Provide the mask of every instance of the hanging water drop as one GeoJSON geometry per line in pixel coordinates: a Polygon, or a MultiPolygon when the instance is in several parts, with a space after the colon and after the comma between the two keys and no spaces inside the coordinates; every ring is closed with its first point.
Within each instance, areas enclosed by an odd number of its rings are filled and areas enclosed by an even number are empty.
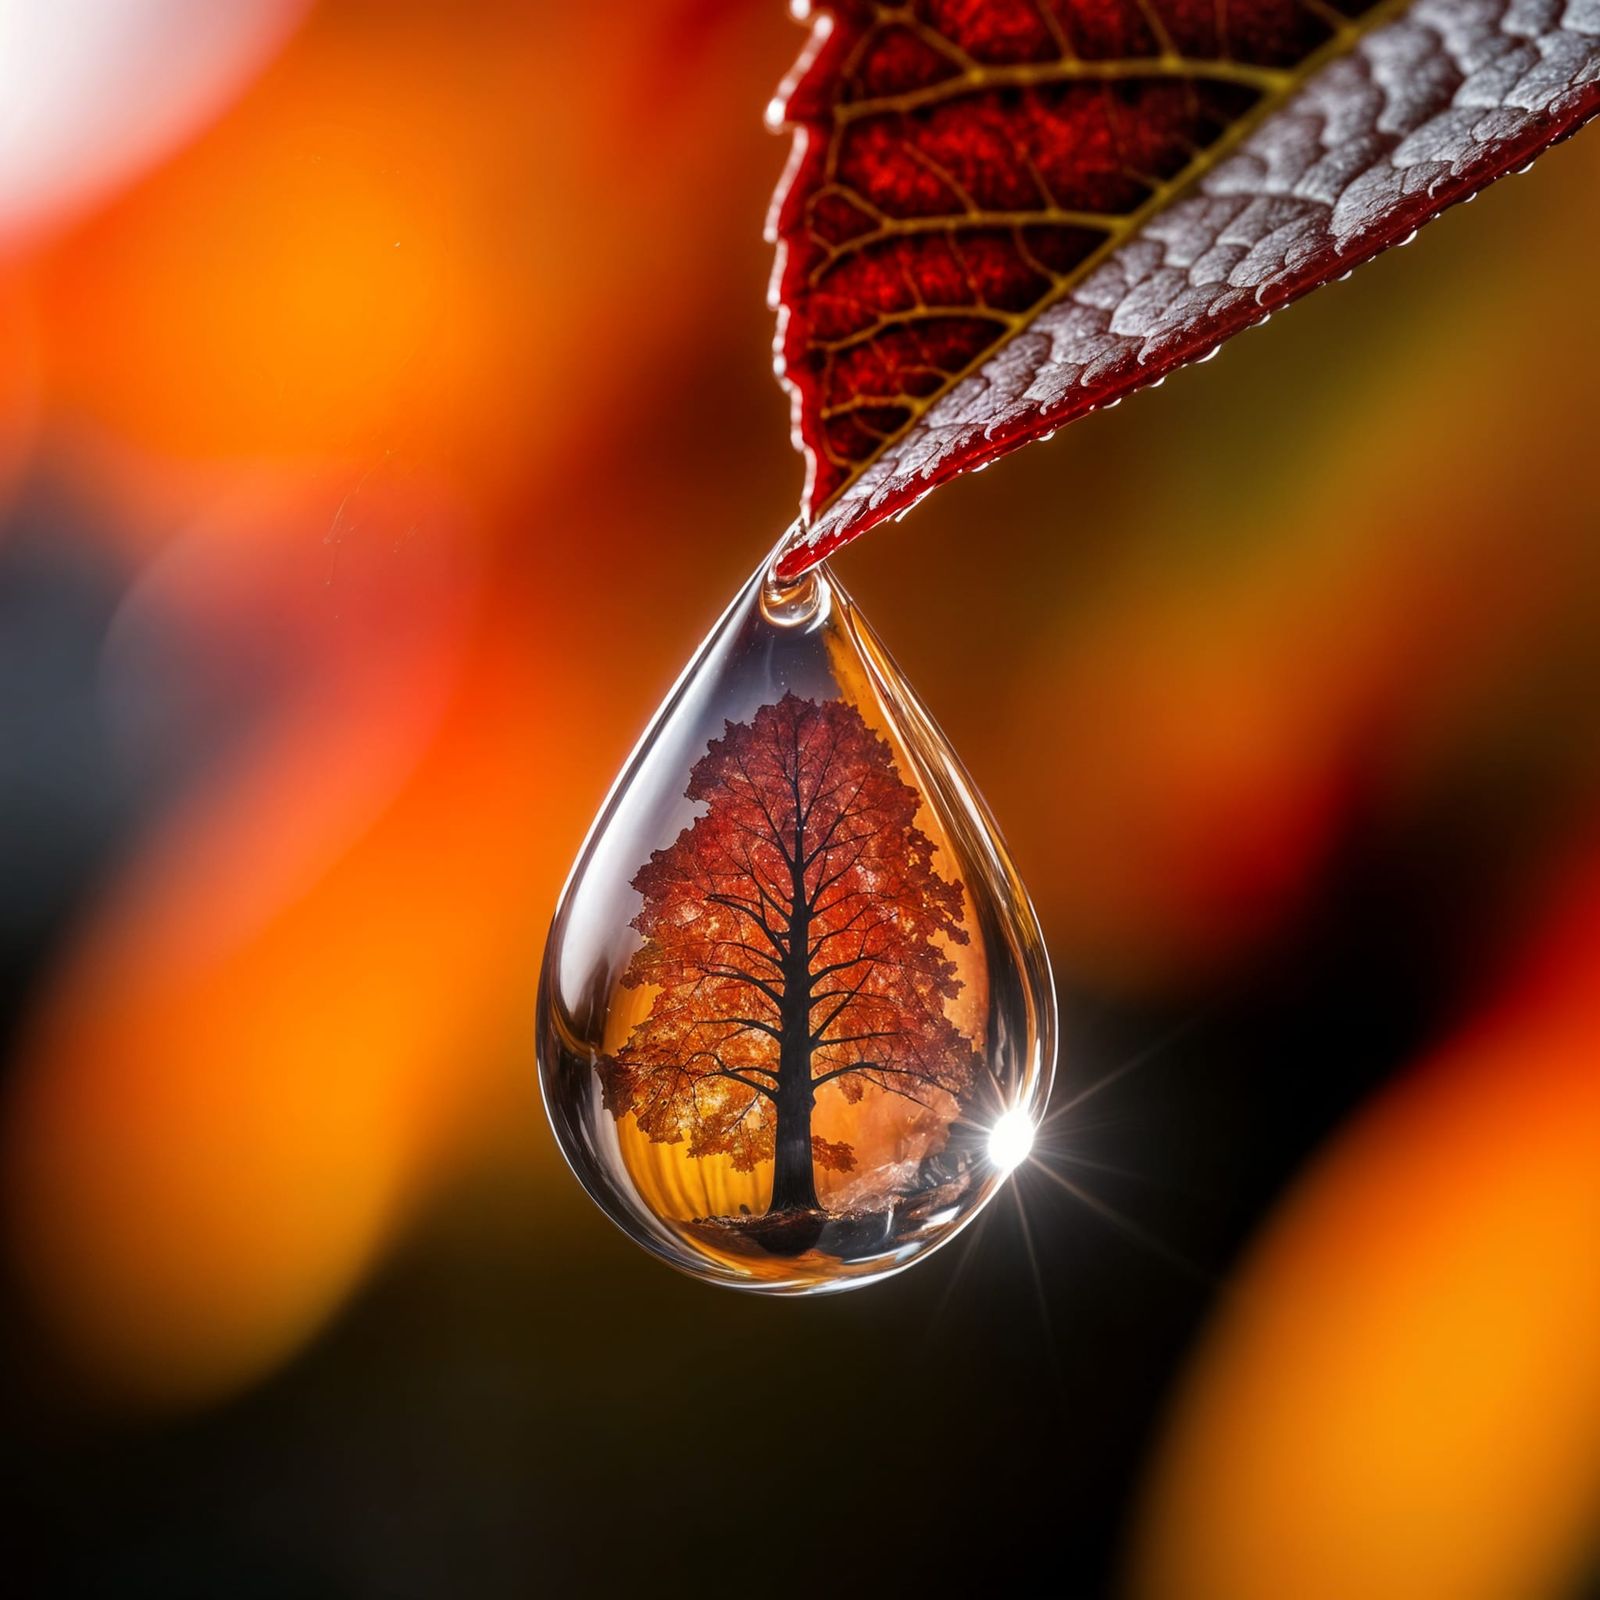
{"type": "Polygon", "coordinates": [[[785,1294],[861,1285],[903,1268],[957,1234],[1022,1161],[1046,1100],[1054,1059],[1054,996],[1039,924],[993,822],[953,752],[859,612],[823,566],[781,586],[765,564],[740,592],[668,697],[604,805],[568,881],[550,933],[539,996],[538,1044],[544,1100],[563,1153],[590,1195],[629,1236],[667,1262],[711,1282],[785,1294]]]}

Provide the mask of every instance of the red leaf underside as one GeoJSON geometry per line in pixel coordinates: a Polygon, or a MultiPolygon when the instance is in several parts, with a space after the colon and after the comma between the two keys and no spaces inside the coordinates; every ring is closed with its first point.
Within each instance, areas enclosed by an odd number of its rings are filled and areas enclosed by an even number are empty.
{"type": "Polygon", "coordinates": [[[797,441],[807,453],[806,530],[781,563],[790,577],[963,470],[984,464],[1213,350],[1221,341],[1410,234],[1444,208],[1532,159],[1600,109],[1600,0],[920,0],[900,5],[838,0],[817,21],[810,46],[780,102],[796,146],[774,209],[779,370],[793,394],[797,441]]]}

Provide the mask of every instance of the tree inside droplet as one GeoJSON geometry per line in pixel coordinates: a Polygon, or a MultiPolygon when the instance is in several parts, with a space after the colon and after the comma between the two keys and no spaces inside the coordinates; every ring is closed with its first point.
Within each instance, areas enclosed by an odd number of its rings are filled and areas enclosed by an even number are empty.
{"type": "MultiPolygon", "coordinates": [[[[963,987],[949,947],[968,943],[963,884],[939,874],[934,843],[916,823],[921,796],[902,778],[890,747],[847,701],[804,699],[791,692],[724,730],[692,768],[685,796],[705,808],[667,848],[655,851],[631,881],[644,903],[632,925],[645,940],[624,971],[623,987],[652,992],[649,1009],[620,1050],[598,1061],[605,1107],[619,1121],[629,1116],[653,1143],[685,1144],[690,1157],[726,1156],[740,1173],[772,1165],[766,1213],[697,1219],[696,1227],[785,1255],[813,1248],[835,1215],[819,1201],[816,1172],[849,1173],[858,1162],[852,1141],[827,1137],[816,1128],[818,1103],[854,1107],[869,1097],[894,1097],[928,1152],[940,1147],[983,1063],[945,1009],[963,987]]],[[[852,1221],[867,1226],[894,1205],[894,1195],[867,1190],[852,1196],[852,1221]]]]}
{"type": "Polygon", "coordinates": [[[540,1080],[559,1147],[591,1196],[630,1237],[660,1258],[707,1281],[769,1293],[806,1294],[859,1286],[900,1270],[957,1236],[1007,1180],[987,1151],[992,1127],[1009,1110],[1039,1119],[1054,1058],[1054,1001],[1039,923],[992,818],[949,744],[844,589],[824,566],[789,588],[772,585],[769,561],[741,589],[668,696],[595,820],[561,898],[545,952],[538,1016],[540,1080]]]}

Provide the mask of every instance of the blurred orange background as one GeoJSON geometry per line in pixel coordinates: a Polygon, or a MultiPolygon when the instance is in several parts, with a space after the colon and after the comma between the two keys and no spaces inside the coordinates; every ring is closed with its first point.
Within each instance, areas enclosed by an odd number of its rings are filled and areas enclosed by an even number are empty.
{"type": "MultiPolygon", "coordinates": [[[[668,1352],[847,1337],[874,1371],[926,1346],[891,1403],[831,1378],[827,1416],[872,1444],[831,1462],[833,1500],[871,1501],[876,1459],[915,1510],[891,1577],[955,1571],[940,1528],[987,1452],[1008,1462],[958,1543],[990,1577],[1051,1560],[1062,1592],[1194,1597],[1569,1595],[1593,1575],[1600,1520],[1600,736],[1600,545],[1592,435],[1600,397],[1600,136],[1590,134],[1168,386],[940,495],[835,563],[985,790],[1041,910],[1067,1009],[1058,1104],[1118,1071],[1117,1092],[1060,1114],[1057,1154],[1085,1189],[1110,1155],[1138,1172],[1104,1202],[1160,1248],[1148,1254],[1023,1174],[1028,1249],[986,1242],[1042,1413],[960,1374],[996,1314],[963,1257],[844,1309],[755,1307],[677,1282],[611,1236],[560,1164],[536,1101],[530,1013],[545,924],[587,823],[649,714],[723,603],[793,515],[802,475],[771,368],[762,215],[785,156],[760,112],[804,38],[774,0],[659,0],[647,5],[244,0],[72,4],[37,9],[0,85],[27,112],[0,169],[0,852],[7,1072],[0,1121],[20,1455],[46,1458],[32,1512],[47,1563],[77,1495],[112,1506],[143,1472],[217,1481],[223,1527],[197,1557],[178,1521],[130,1553],[112,1525],[75,1577],[215,1593],[267,1536],[239,1510],[296,1450],[262,1422],[260,1395],[404,1415],[422,1364],[496,1373],[536,1415],[514,1451],[489,1422],[462,1424],[459,1457],[559,1509],[563,1458],[591,1493],[654,1482],[697,1427],[696,1468],[752,1460],[750,1436],[638,1391],[645,1360],[594,1329],[654,1325],[668,1352]],[[475,1311],[444,1315],[425,1289],[462,1272],[475,1311]],[[408,1352],[370,1393],[349,1377],[377,1347],[408,1352]],[[1208,1109],[1181,1131],[1159,1124],[1166,1091],[1208,1109]],[[559,1349],[506,1329],[570,1319],[559,1349]],[[1019,1513],[999,1555],[981,1536],[1009,1504],[1019,1513]],[[1137,1360],[1118,1330],[1148,1318],[1137,1360]]],[[[503,1593],[593,1570],[551,1520],[473,1522],[422,1470],[407,1491],[436,1510],[440,1584],[294,1512],[260,1593],[503,1593]]],[[[663,1540],[641,1540],[637,1569],[671,1586],[705,1559],[663,1540]]]]}

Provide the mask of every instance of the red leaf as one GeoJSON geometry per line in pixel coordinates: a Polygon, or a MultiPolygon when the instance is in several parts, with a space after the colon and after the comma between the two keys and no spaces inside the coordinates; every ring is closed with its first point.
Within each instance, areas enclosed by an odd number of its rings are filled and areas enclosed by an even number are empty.
{"type": "Polygon", "coordinates": [[[1600,0],[1138,0],[831,0],[775,112],[797,135],[774,211],[779,371],[792,391],[797,439],[808,455],[807,530],[781,563],[791,577],[946,479],[994,459],[1199,357],[1279,307],[1409,236],[1437,213],[1533,158],[1600,110],[1600,0]]]}

